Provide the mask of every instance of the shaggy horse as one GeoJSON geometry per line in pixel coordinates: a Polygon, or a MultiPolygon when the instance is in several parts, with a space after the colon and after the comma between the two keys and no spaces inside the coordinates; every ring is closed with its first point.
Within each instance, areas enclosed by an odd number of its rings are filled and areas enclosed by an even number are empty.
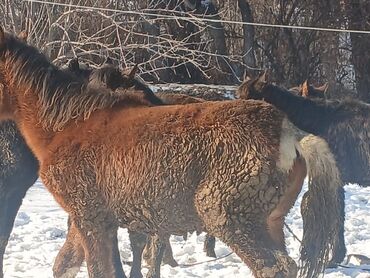
{"type": "MultiPolygon", "coordinates": [[[[366,185],[370,183],[370,105],[356,101],[327,101],[320,99],[309,99],[296,96],[288,91],[273,85],[267,84],[265,75],[261,75],[258,79],[245,82],[240,88],[239,93],[242,98],[263,99],[285,112],[290,120],[299,128],[309,133],[322,137],[326,141],[334,160],[333,164],[339,169],[340,178],[334,178],[335,186],[328,187],[324,190],[331,190],[331,193],[320,194],[323,186],[315,187],[320,181],[312,182],[310,186],[309,195],[303,203],[303,214],[306,228],[303,239],[304,244],[301,254],[302,258],[307,261],[305,271],[313,277],[324,268],[332,249],[339,248],[344,248],[343,244],[335,241],[343,241],[343,235],[344,193],[342,189],[343,183],[352,182],[366,185]],[[326,215],[321,212],[325,210],[333,213],[337,209],[340,213],[326,215]],[[311,202],[311,212],[308,211],[306,204],[311,202]],[[320,244],[318,239],[324,239],[328,238],[320,244]],[[325,260],[317,259],[318,255],[325,260]],[[320,211],[320,202],[323,207],[320,211]],[[331,227],[324,230],[323,227],[331,227]]],[[[343,258],[344,249],[338,253],[343,258]]],[[[316,166],[310,164],[311,168],[316,166]]],[[[334,177],[339,175],[333,173],[334,177]]],[[[315,172],[310,171],[315,176],[315,172]]],[[[322,173],[322,170],[317,172],[322,173]]]]}
{"type": "Polygon", "coordinates": [[[84,83],[63,73],[55,67],[39,51],[0,29],[0,81],[4,86],[0,107],[0,117],[14,119],[26,141],[40,162],[40,177],[59,204],[69,213],[73,225],[82,241],[90,277],[125,277],[120,260],[117,244],[117,226],[128,227],[132,230],[155,234],[160,237],[175,234],[204,230],[224,241],[253,271],[256,277],[295,277],[297,273],[296,263],[288,256],[285,248],[283,229],[284,217],[294,203],[301,188],[306,172],[305,161],[299,150],[299,145],[294,135],[294,128],[280,111],[263,102],[246,101],[209,102],[180,106],[163,106],[149,107],[121,99],[104,91],[86,87],[84,83]]]}
{"type": "MultiPolygon", "coordinates": [[[[200,102],[204,102],[206,100],[182,94],[168,93],[162,93],[154,94],[151,89],[135,77],[136,67],[129,71],[122,72],[110,63],[104,63],[103,67],[96,70],[81,68],[76,58],[69,62],[68,71],[88,80],[89,86],[98,87],[104,87],[113,90],[112,93],[123,96],[128,93],[124,90],[133,86],[138,90],[134,95],[138,98],[150,99],[152,104],[159,105],[163,102],[165,104],[184,104],[200,102]]],[[[66,270],[71,270],[67,273],[69,277],[76,275],[84,258],[84,254],[83,249],[75,230],[69,224],[69,230],[67,236],[67,240],[59,252],[53,268],[54,277],[62,277],[66,274],[66,270]]],[[[129,231],[130,240],[133,253],[133,262],[130,275],[132,277],[140,277],[141,259],[142,249],[144,245],[146,246],[144,256],[149,265],[149,269],[148,276],[156,276],[156,271],[160,268],[161,260],[158,256],[158,246],[157,237],[148,238],[150,244],[146,244],[145,235],[139,235],[129,231]]],[[[170,243],[168,238],[165,243],[166,247],[164,251],[163,259],[163,263],[173,266],[177,266],[177,262],[174,260],[170,243]]],[[[215,238],[206,234],[204,249],[208,256],[215,256],[215,238]]]]}
{"type": "MultiPolygon", "coordinates": [[[[38,176],[38,162],[24,141],[14,122],[10,121],[6,121],[0,125],[0,155],[2,163],[0,178],[0,277],[3,277],[3,258],[8,240],[11,233],[16,215],[21,205],[23,198],[28,190],[36,180],[38,176]]],[[[88,79],[92,71],[91,69],[83,69],[79,64],[77,60],[73,58],[64,72],[77,75],[79,78],[88,79]]],[[[25,41],[27,36],[22,32],[18,37],[25,41]]],[[[67,259],[74,259],[80,250],[77,248],[73,257],[67,259]]],[[[132,86],[132,81],[128,84],[121,82],[122,86],[132,86]]],[[[156,99],[153,105],[158,103],[158,99],[156,99]]],[[[96,74],[101,70],[97,70],[96,74]]],[[[1,90],[4,88],[1,85],[1,90]]],[[[136,242],[131,243],[135,244],[136,242]]]]}

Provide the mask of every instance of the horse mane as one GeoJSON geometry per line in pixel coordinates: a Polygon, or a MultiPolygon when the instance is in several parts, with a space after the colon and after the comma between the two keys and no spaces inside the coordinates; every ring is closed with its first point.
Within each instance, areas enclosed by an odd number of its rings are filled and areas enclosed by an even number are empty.
{"type": "Polygon", "coordinates": [[[96,70],[92,71],[89,77],[89,86],[96,87],[100,87],[102,86],[108,89],[113,91],[112,93],[123,100],[127,96],[127,100],[136,100],[139,104],[141,101],[143,105],[162,105],[164,104],[161,99],[157,97],[147,84],[146,84],[136,76],[132,76],[129,74],[124,74],[116,67],[110,64],[107,64],[102,67],[96,70]]]}
{"type": "Polygon", "coordinates": [[[6,62],[5,69],[9,72],[12,79],[10,82],[18,87],[26,88],[25,93],[33,91],[37,94],[39,107],[38,114],[40,120],[40,124],[44,129],[56,131],[62,130],[69,121],[80,118],[87,120],[94,111],[112,107],[125,101],[120,94],[116,94],[107,88],[91,86],[84,80],[59,69],[55,66],[41,53],[34,47],[28,45],[11,34],[6,33],[4,42],[0,47],[0,53],[6,57],[6,62]]]}

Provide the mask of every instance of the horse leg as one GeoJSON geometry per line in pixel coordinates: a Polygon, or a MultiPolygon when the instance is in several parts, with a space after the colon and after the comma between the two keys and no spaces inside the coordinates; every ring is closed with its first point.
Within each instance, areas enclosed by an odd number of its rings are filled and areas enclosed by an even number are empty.
{"type": "Polygon", "coordinates": [[[220,239],[224,241],[241,259],[244,263],[250,267],[256,278],[296,278],[298,269],[296,264],[292,258],[290,258],[285,250],[270,248],[275,245],[275,240],[270,237],[267,227],[259,226],[257,221],[254,221],[243,226],[237,226],[237,224],[226,228],[224,231],[219,234],[220,239]]]}
{"type": "Polygon", "coordinates": [[[178,265],[177,261],[174,259],[173,254],[172,248],[170,243],[170,239],[169,237],[164,240],[166,241],[165,243],[166,247],[164,251],[163,260],[163,264],[167,264],[171,266],[172,267],[177,267],[178,265]]]}
{"type": "Polygon", "coordinates": [[[341,263],[344,259],[346,254],[346,249],[344,237],[344,231],[345,209],[345,192],[343,187],[342,186],[337,189],[338,194],[337,199],[338,197],[338,204],[340,212],[340,219],[338,227],[338,237],[336,241],[334,246],[332,258],[328,266],[332,266],[332,267],[336,266],[341,263]]]}
{"type": "MultiPolygon", "coordinates": [[[[166,247],[164,251],[163,260],[163,264],[167,264],[171,266],[172,267],[177,267],[178,265],[177,261],[174,259],[173,254],[172,248],[168,237],[167,239],[162,239],[167,242],[166,243],[166,247]]],[[[157,247],[155,247],[155,243],[153,243],[152,237],[148,237],[146,245],[144,250],[143,257],[148,265],[151,266],[155,265],[154,260],[154,258],[152,258],[152,250],[157,247]]]]}
{"type": "Polygon", "coordinates": [[[20,188],[18,187],[12,189],[12,192],[5,192],[3,196],[0,200],[0,278],[4,277],[3,276],[3,260],[5,251],[14,223],[17,213],[22,203],[22,201],[26,193],[30,186],[20,188]]]}
{"type": "Polygon", "coordinates": [[[85,258],[84,250],[82,245],[80,236],[76,227],[69,217],[68,220],[68,232],[66,240],[64,244],[58,253],[54,263],[53,270],[54,277],[57,278],[67,277],[71,278],[76,277],[80,269],[81,265],[85,258]]]}
{"type": "Polygon", "coordinates": [[[212,236],[208,234],[206,234],[205,241],[204,240],[204,245],[203,249],[207,256],[216,258],[215,249],[215,241],[216,243],[215,237],[212,236]]]}
{"type": "Polygon", "coordinates": [[[145,261],[147,265],[153,265],[151,256],[152,250],[152,236],[147,235],[149,236],[147,236],[146,244],[144,248],[142,257],[145,261]]]}
{"type": "Polygon", "coordinates": [[[166,243],[169,242],[169,236],[165,238],[166,237],[160,237],[157,235],[154,236],[153,237],[152,235],[150,251],[151,249],[151,264],[149,265],[149,269],[148,273],[146,277],[149,278],[160,278],[160,269],[164,253],[166,247],[166,243]]]}
{"type": "Polygon", "coordinates": [[[142,278],[143,276],[141,272],[142,258],[143,251],[147,242],[147,235],[145,234],[132,231],[128,230],[129,234],[130,243],[133,255],[133,261],[130,273],[130,278],[142,278]]]}
{"type": "Polygon", "coordinates": [[[109,217],[101,217],[107,221],[99,222],[100,221],[93,222],[79,218],[74,218],[73,220],[79,233],[84,250],[87,267],[90,278],[126,278],[122,266],[118,246],[117,234],[118,226],[112,223],[109,226],[109,217]]]}

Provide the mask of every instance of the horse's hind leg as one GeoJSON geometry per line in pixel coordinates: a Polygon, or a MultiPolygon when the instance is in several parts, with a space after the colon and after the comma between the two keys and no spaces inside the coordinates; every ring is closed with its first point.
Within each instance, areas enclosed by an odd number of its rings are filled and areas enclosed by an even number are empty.
{"type": "MultiPolygon", "coordinates": [[[[171,266],[171,267],[175,267],[179,265],[175,259],[174,260],[172,248],[168,237],[167,239],[166,237],[165,242],[166,246],[164,251],[163,260],[163,264],[167,264],[171,266]]],[[[152,250],[157,247],[155,242],[153,242],[152,237],[148,237],[147,243],[146,246],[144,250],[144,254],[143,256],[147,264],[151,266],[155,264],[154,262],[155,258],[152,258],[152,250]]]]}
{"type": "Polygon", "coordinates": [[[215,241],[216,243],[215,237],[212,236],[208,234],[207,233],[205,239],[204,243],[204,247],[203,249],[207,256],[216,258],[215,249],[215,241]]]}
{"type": "MultiPolygon", "coordinates": [[[[31,185],[27,186],[21,188],[17,187],[11,189],[11,192],[6,192],[0,193],[0,278],[4,277],[3,276],[3,260],[5,251],[14,223],[17,213],[21,205],[26,192],[31,185]]],[[[3,190],[8,189],[1,184],[3,190]]]]}
{"type": "Polygon", "coordinates": [[[275,248],[286,251],[285,242],[285,237],[283,229],[285,217],[288,213],[290,209],[294,204],[303,185],[304,179],[307,173],[306,163],[303,157],[300,156],[295,159],[292,168],[289,173],[287,181],[287,189],[281,197],[277,205],[267,218],[267,221],[266,221],[268,233],[275,244],[275,248]]]}
{"type": "Polygon", "coordinates": [[[66,240],[64,244],[58,253],[54,263],[53,270],[54,277],[57,278],[67,277],[71,278],[75,277],[78,273],[82,263],[84,261],[85,257],[84,251],[79,234],[77,229],[72,221],[68,217],[68,232],[66,240]]]}
{"type": "Polygon", "coordinates": [[[133,255],[133,261],[130,273],[130,278],[142,278],[143,276],[141,272],[142,258],[143,251],[145,246],[147,242],[147,235],[142,233],[134,232],[129,230],[129,233],[130,243],[133,255]]]}
{"type": "Polygon", "coordinates": [[[298,270],[295,261],[288,256],[285,250],[274,249],[270,247],[274,245],[274,240],[270,238],[266,227],[257,225],[258,221],[253,221],[239,228],[235,225],[229,227],[225,227],[225,229],[219,236],[241,259],[243,262],[251,268],[256,278],[296,278],[298,270]]]}
{"type": "Polygon", "coordinates": [[[109,216],[106,214],[101,214],[98,218],[94,218],[94,222],[80,218],[74,218],[73,220],[79,233],[84,249],[88,272],[90,278],[126,278],[122,266],[118,247],[117,232],[118,228],[117,225],[113,224],[113,221],[109,221],[109,216]]]}

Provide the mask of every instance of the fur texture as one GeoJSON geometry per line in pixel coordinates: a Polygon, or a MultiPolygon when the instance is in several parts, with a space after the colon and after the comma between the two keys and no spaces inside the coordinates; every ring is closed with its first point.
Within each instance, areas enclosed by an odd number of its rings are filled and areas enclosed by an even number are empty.
{"type": "Polygon", "coordinates": [[[118,225],[137,231],[156,234],[160,237],[197,230],[205,230],[224,241],[251,267],[256,277],[296,276],[297,269],[295,263],[286,253],[282,229],[284,218],[297,196],[306,174],[305,161],[298,151],[290,170],[284,171],[276,166],[277,161],[284,154],[280,153],[280,139],[283,135],[284,114],[266,103],[251,101],[208,102],[183,106],[143,107],[123,100],[112,105],[91,106],[95,101],[85,96],[91,93],[98,99],[103,98],[97,93],[76,91],[72,80],[65,80],[64,87],[54,86],[52,79],[59,85],[59,71],[53,71],[55,80],[44,76],[51,65],[37,51],[0,30],[0,71],[1,81],[5,86],[1,114],[6,112],[13,116],[26,140],[40,162],[40,175],[44,183],[60,205],[70,214],[82,240],[90,277],[124,277],[117,246],[117,229],[118,225]],[[56,105],[61,103],[69,104],[58,108],[63,119],[63,132],[57,132],[47,129],[49,120],[60,119],[53,108],[42,107],[51,104],[56,105]],[[71,92],[80,95],[86,106],[71,100],[71,92]],[[66,117],[75,114],[64,111],[84,111],[77,117],[66,117]],[[49,86],[40,91],[37,85],[40,81],[49,86]],[[15,68],[21,64],[23,70],[14,76],[15,68]],[[66,91],[65,101],[59,91],[66,91]],[[30,58],[23,61],[24,52],[30,58]],[[54,95],[58,101],[41,101],[52,100],[54,95]],[[33,77],[29,71],[36,73],[33,77]]]}

